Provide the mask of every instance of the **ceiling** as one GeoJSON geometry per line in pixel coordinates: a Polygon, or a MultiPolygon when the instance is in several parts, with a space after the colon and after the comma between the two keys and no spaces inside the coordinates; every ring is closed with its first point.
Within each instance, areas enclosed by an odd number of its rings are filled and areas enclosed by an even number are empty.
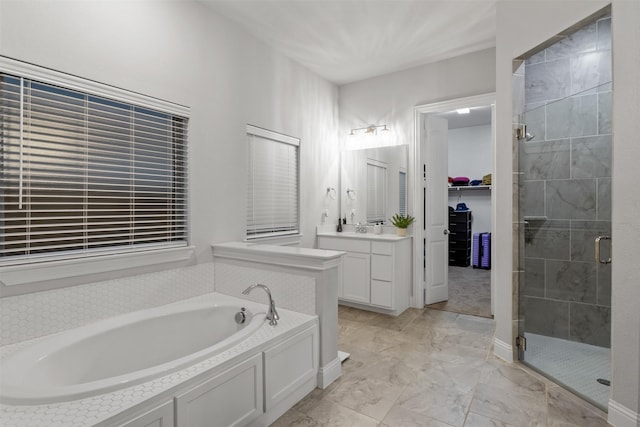
{"type": "Polygon", "coordinates": [[[199,0],[214,10],[238,24],[256,37],[328,80],[340,85],[406,69],[495,46],[495,26],[496,0],[248,0],[199,0]]]}
{"type": "Polygon", "coordinates": [[[475,107],[470,108],[469,114],[459,114],[456,110],[453,111],[435,114],[436,117],[440,117],[448,120],[448,129],[457,129],[467,127],[487,125],[491,125],[492,106],[475,107]]]}

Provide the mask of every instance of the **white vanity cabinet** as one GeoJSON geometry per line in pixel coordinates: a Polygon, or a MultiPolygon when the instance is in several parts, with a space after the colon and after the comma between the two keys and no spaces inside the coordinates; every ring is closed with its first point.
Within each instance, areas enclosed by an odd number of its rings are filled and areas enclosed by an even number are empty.
{"type": "Polygon", "coordinates": [[[411,289],[411,238],[401,238],[393,236],[385,237],[364,234],[360,235],[356,233],[339,235],[335,234],[331,235],[327,234],[318,234],[318,248],[333,250],[344,251],[342,271],[342,282],[339,286],[339,298],[341,303],[359,308],[367,309],[393,315],[399,315],[408,307],[411,289]]]}

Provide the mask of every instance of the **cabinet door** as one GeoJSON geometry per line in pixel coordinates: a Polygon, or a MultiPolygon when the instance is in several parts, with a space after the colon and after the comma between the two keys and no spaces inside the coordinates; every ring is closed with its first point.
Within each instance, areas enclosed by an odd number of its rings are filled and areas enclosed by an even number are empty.
{"type": "Polygon", "coordinates": [[[136,418],[121,425],[121,427],[174,427],[174,411],[173,400],[165,403],[136,418]]]}
{"type": "Polygon", "coordinates": [[[371,278],[380,280],[391,281],[393,280],[393,257],[384,255],[375,255],[375,254],[371,256],[371,278]]]}
{"type": "Polygon", "coordinates": [[[343,257],[343,299],[356,302],[366,303],[370,303],[370,254],[348,253],[343,257]]]}
{"type": "Polygon", "coordinates": [[[379,306],[390,309],[395,309],[394,305],[393,294],[393,287],[391,282],[379,280],[371,279],[371,304],[379,306]]]}
{"type": "Polygon", "coordinates": [[[235,426],[245,426],[263,413],[263,385],[262,354],[259,354],[175,398],[177,425],[182,427],[199,426],[214,426],[218,427],[235,426]]]}

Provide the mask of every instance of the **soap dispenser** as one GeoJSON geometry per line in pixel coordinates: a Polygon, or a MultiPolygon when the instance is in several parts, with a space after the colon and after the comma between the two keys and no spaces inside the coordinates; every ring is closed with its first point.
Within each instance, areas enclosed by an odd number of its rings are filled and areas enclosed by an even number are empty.
{"type": "Polygon", "coordinates": [[[380,222],[376,222],[376,224],[374,226],[374,234],[381,234],[382,232],[382,223],[380,222]]]}
{"type": "Polygon", "coordinates": [[[336,231],[338,232],[342,232],[342,221],[340,217],[338,220],[338,223],[336,231]]]}

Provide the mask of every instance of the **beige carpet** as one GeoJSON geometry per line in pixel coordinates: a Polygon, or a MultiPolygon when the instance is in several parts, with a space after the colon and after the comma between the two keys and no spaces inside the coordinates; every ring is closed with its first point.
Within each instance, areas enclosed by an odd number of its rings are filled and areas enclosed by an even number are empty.
{"type": "Polygon", "coordinates": [[[433,304],[427,305],[428,308],[458,313],[478,316],[492,318],[491,311],[490,270],[474,269],[471,267],[457,267],[449,266],[449,300],[433,304]]]}

